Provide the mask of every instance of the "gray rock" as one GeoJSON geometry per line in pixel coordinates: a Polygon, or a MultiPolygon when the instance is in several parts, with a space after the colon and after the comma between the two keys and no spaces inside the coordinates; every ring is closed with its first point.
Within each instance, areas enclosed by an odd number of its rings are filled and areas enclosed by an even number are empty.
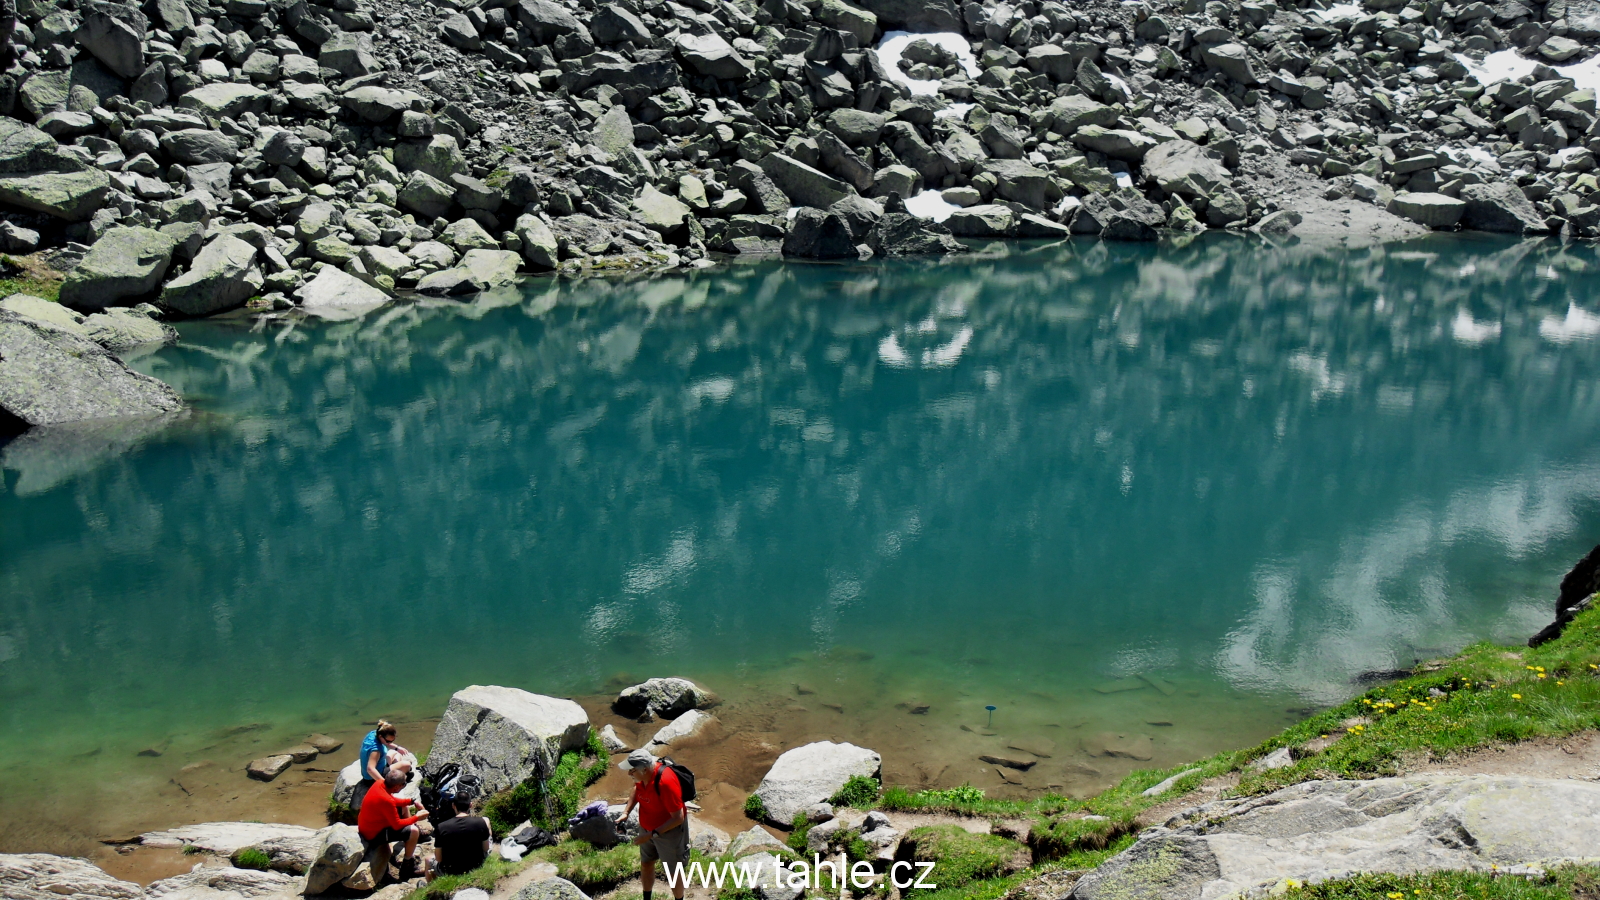
{"type": "Polygon", "coordinates": [[[68,275],[60,290],[60,302],[65,306],[84,311],[98,311],[110,306],[130,305],[153,296],[170,265],[176,242],[172,237],[155,230],[139,227],[114,227],[94,244],[81,262],[68,275]]]}
{"type": "Polygon", "coordinates": [[[1462,187],[1459,197],[1465,204],[1460,223],[1467,228],[1480,231],[1530,235],[1543,234],[1548,230],[1543,219],[1521,190],[1514,185],[1506,182],[1483,183],[1462,187]]]}
{"type": "Polygon", "coordinates": [[[616,734],[614,726],[608,724],[599,732],[602,743],[610,753],[626,752],[632,748],[616,734]]]}
{"type": "Polygon", "coordinates": [[[1203,770],[1196,768],[1191,768],[1178,773],[1158,783],[1142,792],[1142,796],[1149,797],[1157,797],[1172,789],[1178,781],[1203,770]]]}
{"type": "Polygon", "coordinates": [[[715,695],[687,679],[676,677],[657,677],[623,689],[611,706],[617,714],[630,718],[652,717],[674,719],[692,710],[711,708],[717,701],[715,695]]]}
{"type": "Polygon", "coordinates": [[[993,204],[980,204],[953,212],[945,223],[953,235],[965,237],[1004,237],[1010,234],[1015,225],[1015,215],[1009,207],[993,204]]]}
{"type": "Polygon", "coordinates": [[[364,845],[356,828],[346,824],[335,824],[324,830],[310,866],[306,873],[306,883],[302,893],[309,895],[320,894],[345,880],[353,874],[362,861],[365,851],[364,845]]]}
{"type": "Polygon", "coordinates": [[[103,171],[60,149],[55,140],[43,131],[11,118],[0,116],[0,203],[50,215],[73,222],[86,220],[103,205],[109,194],[110,180],[103,171]]]}
{"type": "Polygon", "coordinates": [[[207,315],[239,306],[262,289],[265,279],[255,264],[256,248],[240,238],[222,233],[205,245],[184,274],[168,283],[162,292],[160,302],[163,307],[188,315],[207,315]]]}
{"type": "Polygon", "coordinates": [[[413,171],[398,193],[398,201],[401,207],[425,217],[430,220],[443,216],[451,207],[454,201],[455,192],[453,187],[422,171],[413,171]]]}
{"type": "Polygon", "coordinates": [[[1049,111],[1056,131],[1064,136],[1071,137],[1081,128],[1092,125],[1104,128],[1115,125],[1120,116],[1116,109],[1079,94],[1058,98],[1050,104],[1049,111]]]}
{"type": "Polygon", "coordinates": [[[160,148],[174,161],[185,165],[194,164],[232,162],[237,159],[238,149],[233,139],[218,131],[207,129],[184,129],[166,133],[160,137],[160,148]]]}
{"type": "Polygon", "coordinates": [[[755,853],[763,852],[788,855],[791,849],[764,829],[757,825],[744,832],[734,836],[730,842],[726,852],[730,857],[739,858],[755,853]]]}
{"type": "Polygon", "coordinates": [[[1213,46],[1201,46],[1201,56],[1206,65],[1222,72],[1230,78],[1244,85],[1254,85],[1262,83],[1253,66],[1249,51],[1245,45],[1237,43],[1226,43],[1213,46]]]}
{"type": "Polygon", "coordinates": [[[515,232],[521,240],[521,254],[530,267],[547,270],[556,268],[558,264],[559,241],[546,223],[534,215],[523,215],[516,221],[515,232]]]}
{"type": "Polygon", "coordinates": [[[471,19],[464,14],[458,12],[448,15],[438,27],[439,34],[450,44],[458,49],[477,52],[483,50],[483,42],[471,19]]]}
{"type": "Polygon", "coordinates": [[[514,896],[513,900],[591,900],[586,894],[570,881],[557,877],[531,883],[524,887],[514,896]]]}
{"type": "Polygon", "coordinates": [[[291,767],[293,760],[290,755],[276,755],[255,759],[247,765],[246,772],[248,777],[255,780],[266,782],[270,782],[287,770],[291,767]]]}
{"type": "Polygon", "coordinates": [[[1142,162],[1142,169],[1146,178],[1154,181],[1167,193],[1192,198],[1209,197],[1229,183],[1229,173],[1220,160],[1204,148],[1190,141],[1180,139],[1159,144],[1148,151],[1142,162]]]}
{"type": "Polygon", "coordinates": [[[998,182],[996,193],[1001,197],[1037,210],[1047,210],[1063,197],[1063,191],[1046,172],[1022,160],[1014,159],[999,159],[986,161],[981,167],[982,171],[994,176],[998,182]]]}
{"type": "Polygon", "coordinates": [[[703,855],[713,858],[720,856],[725,853],[730,843],[730,837],[725,831],[703,820],[697,818],[694,822],[690,837],[691,849],[700,851],[703,855]]]}
{"type": "Polygon", "coordinates": [[[131,370],[108,351],[83,336],[42,325],[7,310],[0,310],[0,407],[30,425],[45,425],[121,416],[157,415],[182,409],[181,399],[169,386],[131,370]]]}
{"type": "Polygon", "coordinates": [[[1466,201],[1443,194],[1400,192],[1390,201],[1389,208],[1393,213],[1430,228],[1444,228],[1454,226],[1462,217],[1466,208],[1466,201]]]}
{"type": "Polygon", "coordinates": [[[304,158],[307,143],[297,134],[288,130],[280,130],[272,135],[262,147],[261,152],[262,157],[269,165],[280,166],[297,167],[304,158]]]}
{"type": "Polygon", "coordinates": [[[134,308],[113,308],[84,317],[61,304],[22,294],[15,294],[0,300],[0,307],[44,325],[65,330],[89,339],[113,353],[118,353],[145,345],[173,343],[178,339],[173,329],[156,320],[154,307],[144,303],[134,308]]]}
{"type": "Polygon", "coordinates": [[[1149,150],[1156,146],[1157,141],[1145,134],[1129,130],[1111,129],[1095,125],[1088,125],[1079,128],[1070,138],[1075,144],[1097,151],[1115,159],[1137,162],[1141,161],[1149,150]]]}
{"type": "Polygon", "coordinates": [[[679,36],[675,42],[678,53],[690,67],[700,74],[722,79],[744,79],[754,72],[753,66],[726,41],[714,33],[699,35],[685,34],[679,36]]]}
{"type": "Polygon", "coordinates": [[[860,256],[856,238],[846,218],[837,212],[806,207],[801,209],[791,218],[789,227],[782,244],[783,256],[810,259],[854,259],[860,256]]]}
{"type": "Polygon", "coordinates": [[[873,225],[866,238],[866,242],[876,255],[884,257],[935,255],[964,252],[967,248],[953,237],[946,226],[921,219],[904,212],[887,212],[873,225]]]}
{"type": "Polygon", "coordinates": [[[887,120],[883,115],[849,108],[842,108],[831,111],[824,123],[827,129],[851,147],[869,147],[876,144],[887,120]]]}
{"type": "MultiPolygon", "coordinates": [[[[386,304],[390,298],[384,291],[340,270],[332,265],[325,265],[317,275],[300,289],[301,304],[307,311],[334,318],[361,313],[386,304]]],[[[360,779],[360,767],[356,766],[355,778],[360,779]]]]}
{"type": "Polygon", "coordinates": [[[265,112],[271,95],[265,91],[250,85],[231,83],[213,83],[192,90],[180,97],[178,103],[181,108],[195,111],[209,117],[237,117],[247,112],[265,112]]]}
{"type": "Polygon", "coordinates": [[[0,882],[7,900],[60,900],[64,897],[80,897],[95,900],[141,900],[147,895],[139,885],[115,879],[86,860],[43,854],[0,854],[0,882]]]}
{"type": "Polygon", "coordinates": [[[880,25],[886,30],[897,28],[916,33],[939,32],[963,32],[963,20],[953,0],[864,0],[861,5],[876,16],[880,25]]]}
{"type": "Polygon", "coordinates": [[[417,171],[423,172],[436,179],[447,181],[452,175],[465,173],[467,166],[458,141],[451,135],[437,134],[426,141],[404,141],[395,146],[394,165],[402,173],[417,171]]]}
{"type": "Polygon", "coordinates": [[[616,4],[607,4],[600,9],[589,22],[589,29],[595,41],[602,44],[611,44],[631,41],[642,46],[649,43],[652,36],[648,27],[633,13],[626,8],[616,4]]]}
{"type": "Polygon", "coordinates": [[[1286,236],[1303,221],[1303,217],[1299,212],[1292,210],[1279,210],[1262,217],[1250,230],[1256,233],[1271,236],[1286,236]]]}
{"type": "Polygon", "coordinates": [[[1223,227],[1246,220],[1249,212],[1248,203],[1236,192],[1229,190],[1211,199],[1206,211],[1207,223],[1214,227],[1223,227]]]}
{"type": "Polygon", "coordinates": [[[110,70],[123,78],[134,78],[139,76],[145,69],[143,45],[149,21],[137,8],[117,3],[91,2],[84,5],[82,23],[74,35],[77,41],[110,70]]]}
{"type": "Polygon", "coordinates": [[[872,42],[878,31],[878,19],[875,14],[839,0],[823,0],[822,6],[817,12],[817,18],[828,27],[854,35],[859,46],[867,46],[872,42]]]}
{"type": "Polygon", "coordinates": [[[881,757],[876,752],[847,743],[824,742],[811,743],[788,751],[779,756],[755,792],[765,806],[768,822],[781,827],[789,827],[797,813],[815,803],[827,800],[853,776],[877,777],[881,769],[881,757]]]}
{"type": "Polygon", "coordinates": [[[633,201],[637,219],[643,224],[662,235],[665,239],[677,242],[686,235],[686,222],[691,215],[687,205],[675,198],[661,192],[652,185],[646,185],[639,197],[633,201]]]}
{"type": "Polygon", "coordinates": [[[339,101],[342,106],[364,121],[372,123],[382,123],[425,102],[423,97],[415,92],[388,88],[368,84],[339,94],[339,101]]]}
{"type": "Polygon", "coordinates": [[[317,61],[321,67],[333,69],[346,78],[356,78],[382,71],[382,65],[373,52],[371,35],[341,32],[319,46],[317,61]]]}
{"type": "Polygon", "coordinates": [[[152,832],[139,835],[140,846],[161,849],[180,849],[192,847],[196,850],[227,856],[241,849],[271,840],[281,839],[312,841],[317,838],[318,831],[303,826],[250,822],[215,822],[184,826],[159,832],[152,832]]]}
{"type": "Polygon", "coordinates": [[[199,900],[204,897],[225,900],[233,898],[282,897],[291,896],[295,879],[281,872],[225,867],[207,867],[201,866],[190,872],[157,881],[146,887],[146,895],[151,898],[167,897],[171,900],[199,900]]]}
{"type": "Polygon", "coordinates": [[[543,44],[553,43],[559,37],[577,34],[589,34],[584,26],[563,6],[550,0],[519,0],[517,7],[518,20],[532,33],[535,40],[543,44]]]}
{"type": "Polygon", "coordinates": [[[1199,900],[1203,897],[1238,896],[1292,879],[1306,883],[1341,877],[1351,872],[1414,873],[1441,870],[1489,871],[1492,866],[1549,866],[1564,860],[1589,859],[1600,854],[1600,843],[1591,830],[1570,826],[1600,816],[1600,785],[1582,781],[1480,775],[1474,776],[1417,776],[1356,781],[1312,781],[1259,797],[1210,803],[1174,817],[1169,826],[1145,831],[1134,846],[1084,876],[1073,888],[1070,898],[1090,900],[1130,896],[1158,896],[1168,900],[1199,900]]]}
{"type": "Polygon", "coordinates": [[[479,292],[516,283],[521,254],[514,251],[483,249],[474,249],[466,252],[457,266],[428,275],[416,286],[419,293],[437,295],[456,295],[479,292]]]}
{"type": "Polygon", "coordinates": [[[824,209],[843,198],[852,195],[854,191],[850,186],[816,169],[782,153],[771,153],[761,161],[760,168],[793,204],[824,209]]]}
{"type": "Polygon", "coordinates": [[[582,707],[572,701],[533,694],[515,688],[473,685],[453,695],[436,733],[428,761],[431,769],[453,762],[461,765],[463,772],[480,776],[486,793],[512,787],[537,774],[546,776],[553,771],[562,752],[580,748],[587,739],[589,720],[582,707]]]}

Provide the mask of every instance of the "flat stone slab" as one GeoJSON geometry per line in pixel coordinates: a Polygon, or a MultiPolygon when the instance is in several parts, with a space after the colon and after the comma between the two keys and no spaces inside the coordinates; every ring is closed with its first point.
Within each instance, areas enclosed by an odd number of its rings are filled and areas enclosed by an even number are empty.
{"type": "Polygon", "coordinates": [[[1295,785],[1261,797],[1213,802],[1178,815],[1165,827],[1146,830],[1132,847],[1083,877],[1068,896],[1077,900],[1103,900],[1134,896],[1160,897],[1164,900],[1206,900],[1281,889],[1289,878],[1306,884],[1359,872],[1408,874],[1440,870],[1484,871],[1522,865],[1548,866],[1562,861],[1600,858],[1600,831],[1576,824],[1600,821],[1600,784],[1580,781],[1479,775],[1475,776],[1418,776],[1357,781],[1318,781],[1295,785]]]}
{"type": "Polygon", "coordinates": [[[67,897],[100,898],[104,900],[138,900],[146,895],[138,884],[117,880],[88,861],[45,854],[0,854],[0,895],[9,900],[62,900],[67,897]]]}
{"type": "Polygon", "coordinates": [[[197,849],[221,855],[230,855],[240,849],[271,840],[286,838],[302,839],[313,844],[318,840],[318,831],[304,826],[242,822],[219,822],[193,825],[140,835],[139,844],[154,848],[179,849],[192,846],[197,849]]]}

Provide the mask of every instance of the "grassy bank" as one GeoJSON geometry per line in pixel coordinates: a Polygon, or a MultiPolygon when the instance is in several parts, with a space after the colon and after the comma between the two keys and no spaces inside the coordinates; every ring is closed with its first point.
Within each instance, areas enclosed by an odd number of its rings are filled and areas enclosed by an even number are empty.
{"type": "MultiPolygon", "coordinates": [[[[1385,776],[1473,749],[1542,737],[1559,737],[1600,726],[1600,608],[1581,613],[1558,639],[1537,648],[1472,645],[1453,657],[1421,665],[1412,676],[1379,686],[1289,728],[1257,746],[1166,769],[1134,771],[1112,788],[1084,800],[1049,794],[1029,800],[995,800],[973,787],[918,791],[856,778],[833,799],[835,806],[934,813],[1030,823],[1027,846],[999,836],[969,836],[952,827],[913,829],[901,852],[938,863],[938,871],[952,873],[936,891],[917,893],[917,900],[1001,900],[1032,879],[1057,871],[1091,869],[1134,842],[1140,814],[1192,792],[1210,778],[1238,773],[1234,796],[1256,795],[1313,779],[1357,779],[1385,776]],[[1291,764],[1267,770],[1251,764],[1283,748],[1290,750],[1291,764]],[[1177,775],[1175,782],[1155,797],[1143,792],[1177,775]]],[[[1537,879],[1498,873],[1439,873],[1409,877],[1373,875],[1290,889],[1291,896],[1320,900],[1425,900],[1429,898],[1482,898],[1486,900],[1600,900],[1600,870],[1569,866],[1537,879]]],[[[563,876],[593,891],[613,887],[633,874],[638,856],[630,845],[603,851],[570,840],[534,855],[555,863],[563,876]]],[[[574,763],[561,790],[561,807],[588,769],[574,763]]],[[[790,846],[805,847],[806,824],[797,820],[790,846]]],[[[430,888],[428,895],[445,898],[449,892],[430,888]]],[[[728,890],[722,900],[738,900],[728,890]]]]}

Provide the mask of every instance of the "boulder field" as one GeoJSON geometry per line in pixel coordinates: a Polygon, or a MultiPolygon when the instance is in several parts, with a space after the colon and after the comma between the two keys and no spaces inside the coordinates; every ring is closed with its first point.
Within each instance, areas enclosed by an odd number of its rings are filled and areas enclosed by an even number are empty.
{"type": "Polygon", "coordinates": [[[1587,238],[1600,234],[1595,84],[1586,63],[1600,40],[1594,9],[1571,0],[1483,3],[1381,0],[1331,6],[1315,0],[968,1],[942,0],[462,0],[427,5],[400,0],[21,0],[0,60],[0,251],[45,251],[67,274],[61,301],[83,314],[150,301],[173,315],[207,315],[246,304],[336,314],[411,290],[448,296],[505,286],[525,272],[706,264],[707,253],[776,251],[811,258],[958,252],[957,238],[1095,236],[1129,241],[1216,228],[1281,236],[1331,233],[1381,239],[1455,228],[1587,238]]]}

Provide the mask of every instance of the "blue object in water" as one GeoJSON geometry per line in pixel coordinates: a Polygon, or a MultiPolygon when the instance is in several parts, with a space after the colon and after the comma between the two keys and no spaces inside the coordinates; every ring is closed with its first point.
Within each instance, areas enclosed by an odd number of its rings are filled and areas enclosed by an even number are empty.
{"type": "Polygon", "coordinates": [[[984,708],[988,711],[988,727],[992,728],[992,721],[993,713],[997,708],[995,705],[988,705],[984,708]]]}

